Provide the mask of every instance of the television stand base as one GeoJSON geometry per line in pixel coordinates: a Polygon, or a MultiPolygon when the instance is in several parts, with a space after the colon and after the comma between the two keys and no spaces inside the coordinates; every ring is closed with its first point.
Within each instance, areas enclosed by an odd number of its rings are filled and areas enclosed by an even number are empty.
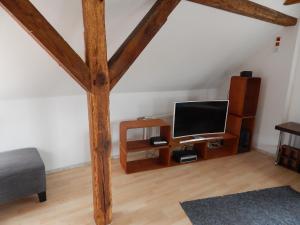
{"type": "Polygon", "coordinates": [[[193,137],[191,138],[193,139],[183,140],[179,142],[181,144],[190,143],[202,141],[215,140],[219,140],[224,139],[220,136],[221,137],[207,137],[199,136],[195,136],[193,137]]]}
{"type": "Polygon", "coordinates": [[[183,144],[187,143],[198,142],[206,139],[204,138],[206,137],[198,136],[193,136],[192,139],[184,140],[183,140],[178,143],[183,144]]]}
{"type": "Polygon", "coordinates": [[[171,125],[162,120],[156,119],[150,119],[146,120],[123,121],[120,125],[120,162],[122,167],[128,174],[137,172],[170,167],[179,166],[192,161],[195,162],[237,154],[238,137],[229,133],[223,133],[211,135],[202,135],[202,137],[189,138],[173,139],[171,137],[171,125]],[[151,145],[150,140],[146,140],[142,139],[138,140],[127,140],[127,131],[130,129],[146,128],[145,127],[160,127],[160,136],[167,140],[169,144],[162,146],[155,146],[151,145]],[[129,160],[132,154],[139,152],[152,151],[155,150],[159,153],[155,158],[141,158],[134,160],[129,160]],[[192,154],[186,157],[181,157],[180,161],[173,159],[173,153],[177,150],[192,150],[196,151],[196,154],[192,154]],[[210,143],[218,142],[216,141],[221,139],[223,144],[216,149],[212,150],[210,148],[210,143]],[[187,139],[192,139],[193,142],[189,144],[180,144],[180,141],[183,141],[187,139]]]}

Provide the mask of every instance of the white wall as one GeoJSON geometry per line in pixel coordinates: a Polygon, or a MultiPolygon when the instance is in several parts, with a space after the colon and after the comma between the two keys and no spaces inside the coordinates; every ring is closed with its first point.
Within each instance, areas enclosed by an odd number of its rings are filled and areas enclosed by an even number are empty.
{"type": "Polygon", "coordinates": [[[300,108],[299,104],[300,94],[300,88],[299,90],[300,84],[300,24],[298,27],[298,31],[294,55],[293,62],[291,70],[291,75],[290,79],[289,84],[286,101],[286,110],[285,119],[287,120],[294,121],[300,123],[300,108]]]}
{"type": "MultiPolygon", "coordinates": [[[[47,170],[62,168],[90,161],[89,148],[88,119],[86,97],[83,95],[73,96],[23,99],[19,100],[0,100],[0,151],[26,147],[37,147],[45,163],[47,170]]],[[[119,155],[119,122],[123,120],[128,120],[143,116],[156,116],[172,114],[173,106],[173,102],[178,101],[206,99],[215,98],[216,90],[196,90],[192,91],[154,92],[132,93],[117,93],[111,94],[111,120],[113,144],[113,156],[119,155]]]]}
{"type": "Polygon", "coordinates": [[[289,109],[288,114],[288,120],[300,123],[300,61],[299,59],[296,74],[296,76],[293,82],[293,88],[291,96],[289,109]]]}
{"type": "Polygon", "coordinates": [[[254,69],[255,74],[262,77],[262,83],[258,108],[255,133],[254,138],[254,146],[258,148],[272,153],[276,153],[276,144],[277,146],[279,132],[275,130],[275,125],[284,122],[284,116],[286,104],[286,98],[289,82],[296,40],[297,31],[297,27],[292,28],[287,28],[282,30],[279,34],[282,38],[281,46],[278,51],[275,51],[274,45],[275,36],[272,41],[270,41],[266,48],[261,51],[253,58],[248,61],[246,65],[242,67],[242,70],[254,69]]]}
{"type": "MultiPolygon", "coordinates": [[[[218,87],[220,78],[224,76],[227,70],[242,63],[257,50],[260,45],[282,28],[279,26],[209,7],[183,0],[173,12],[166,23],[138,58],[136,61],[116,86],[116,91],[122,92],[141,91],[152,91],[181,90],[203,88],[214,88],[218,87]],[[140,85],[133,85],[137,79],[140,85]]],[[[118,39],[114,36],[111,41],[116,40],[114,43],[118,43],[118,39]]],[[[110,37],[107,41],[110,43],[110,37]]]]}
{"type": "MultiPolygon", "coordinates": [[[[274,129],[275,125],[283,122],[286,109],[286,99],[291,75],[291,71],[297,37],[298,27],[291,27],[289,28],[284,28],[276,35],[269,39],[267,43],[257,52],[251,57],[245,61],[244,65],[239,66],[238,69],[233,69],[235,75],[238,75],[240,71],[246,70],[250,70],[254,71],[254,75],[262,78],[262,82],[256,119],[256,127],[253,142],[254,147],[271,153],[275,153],[279,133],[274,129]],[[276,51],[275,46],[275,41],[277,36],[280,36],[282,40],[280,48],[276,51]]],[[[229,87],[229,76],[222,87],[221,85],[219,92],[221,96],[227,95],[229,87]]]]}
{"type": "MultiPolygon", "coordinates": [[[[228,69],[233,66],[239,65],[255,52],[259,46],[281,29],[279,26],[213,8],[187,1],[182,1],[170,16],[167,22],[142,53],[126,74],[114,88],[113,92],[162,91],[166,91],[215,88],[228,69]]],[[[82,90],[56,62],[24,31],[22,27],[9,16],[2,8],[0,14],[0,99],[15,98],[42,97],[74,95],[84,94],[82,90]]],[[[81,0],[30,0],[79,55],[84,58],[83,24],[81,0]]],[[[108,0],[106,4],[106,18],[108,53],[109,57],[113,54],[156,1],[157,0],[108,0]]],[[[282,1],[256,0],[258,2],[292,15],[300,15],[300,5],[287,7],[282,5],[282,1]]]]}
{"type": "MultiPolygon", "coordinates": [[[[300,96],[300,61],[298,61],[297,64],[297,70],[295,78],[293,82],[293,89],[291,95],[290,101],[290,105],[288,111],[288,121],[290,121],[300,123],[300,106],[299,102],[300,96]]],[[[296,141],[293,144],[296,146],[294,147],[300,148],[300,138],[298,135],[294,140],[296,141]]]]}
{"type": "Polygon", "coordinates": [[[27,147],[37,147],[44,161],[47,170],[54,169],[84,162],[89,160],[88,124],[86,100],[84,96],[69,96],[70,97],[35,98],[18,100],[0,101],[0,151],[11,150],[11,149],[27,147]]]}
{"type": "MultiPolygon", "coordinates": [[[[300,107],[299,103],[300,95],[300,46],[300,26],[299,26],[297,39],[294,56],[293,63],[289,85],[286,102],[286,109],[285,120],[300,123],[300,107]]],[[[300,137],[299,136],[295,139],[294,143],[296,147],[300,148],[300,137]]]]}

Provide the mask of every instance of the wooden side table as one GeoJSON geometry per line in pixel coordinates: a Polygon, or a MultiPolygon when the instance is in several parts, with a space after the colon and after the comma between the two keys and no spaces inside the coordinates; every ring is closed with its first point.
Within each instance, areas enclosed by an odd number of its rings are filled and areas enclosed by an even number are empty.
{"type": "Polygon", "coordinates": [[[289,142],[288,146],[290,146],[292,145],[293,135],[300,136],[300,125],[299,123],[291,122],[287,122],[289,123],[285,123],[278,125],[275,126],[275,129],[280,131],[280,134],[277,149],[276,155],[276,159],[275,163],[278,164],[280,160],[281,154],[282,153],[283,139],[284,133],[290,134],[289,135],[289,142]]]}

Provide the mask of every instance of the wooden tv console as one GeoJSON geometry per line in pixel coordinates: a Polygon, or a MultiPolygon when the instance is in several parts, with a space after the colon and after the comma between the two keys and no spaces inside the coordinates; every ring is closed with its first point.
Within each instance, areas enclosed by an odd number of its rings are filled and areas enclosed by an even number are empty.
{"type": "MultiPolygon", "coordinates": [[[[173,166],[182,165],[173,161],[171,158],[173,150],[190,144],[182,144],[179,142],[185,139],[171,139],[171,128],[169,124],[159,119],[151,119],[149,120],[141,120],[120,122],[120,158],[121,164],[126,173],[130,173],[173,166]],[[144,128],[146,127],[160,127],[160,135],[164,137],[170,143],[166,146],[156,147],[151,146],[148,140],[143,140],[127,141],[127,129],[144,128]],[[140,160],[128,161],[128,154],[135,152],[148,151],[156,148],[159,152],[158,158],[148,158],[140,160]]],[[[255,120],[259,96],[261,82],[261,78],[257,77],[250,78],[246,77],[234,76],[231,79],[229,94],[229,105],[226,129],[226,133],[222,135],[209,136],[212,138],[220,139],[224,139],[224,144],[220,149],[210,150],[207,143],[215,139],[205,140],[200,140],[192,143],[197,151],[198,153],[198,161],[221,157],[246,152],[251,150],[251,144],[254,130],[255,120]],[[246,141],[248,143],[242,143],[246,141]]]]}
{"type": "Polygon", "coordinates": [[[171,125],[160,119],[148,119],[146,120],[125,121],[120,123],[120,160],[122,167],[126,173],[131,173],[168,167],[174,166],[183,165],[174,161],[172,158],[172,151],[175,149],[182,148],[185,146],[193,144],[198,154],[198,161],[205,160],[237,154],[238,142],[238,137],[229,133],[218,135],[209,135],[209,140],[200,140],[182,144],[181,141],[186,140],[191,138],[171,139],[171,125]],[[127,131],[130,129],[147,128],[149,127],[160,127],[160,136],[164,137],[167,140],[169,144],[164,146],[152,146],[148,140],[141,140],[127,141],[127,131]],[[128,161],[128,154],[135,152],[143,152],[155,149],[159,151],[158,157],[154,158],[148,158],[132,161],[128,161]],[[208,142],[223,139],[223,145],[217,149],[208,149],[208,142]]]}

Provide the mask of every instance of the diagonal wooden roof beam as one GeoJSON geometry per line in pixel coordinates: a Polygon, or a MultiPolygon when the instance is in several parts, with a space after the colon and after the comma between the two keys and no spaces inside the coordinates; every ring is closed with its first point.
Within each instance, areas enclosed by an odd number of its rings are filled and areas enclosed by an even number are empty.
{"type": "Polygon", "coordinates": [[[286,0],[284,4],[285,5],[290,5],[300,3],[300,0],[286,0]]]}
{"type": "Polygon", "coordinates": [[[274,10],[262,5],[246,0],[189,0],[189,1],[220,9],[234,13],[253,18],[267,22],[279,25],[286,26],[293,26],[297,24],[297,18],[295,18],[290,16],[274,10]]]}
{"type": "Polygon", "coordinates": [[[68,44],[50,24],[43,16],[33,5],[30,1],[26,0],[0,0],[0,4],[16,21],[20,23],[23,27],[64,69],[68,73],[88,92],[91,88],[89,68],[83,61],[80,57],[68,44]]]}
{"type": "Polygon", "coordinates": [[[168,17],[178,4],[181,0],[157,0],[157,1],[147,14],[138,25],[112,57],[109,61],[110,81],[110,88],[112,89],[125,73],[152,39],[160,29],[166,22],[168,17]]]}

